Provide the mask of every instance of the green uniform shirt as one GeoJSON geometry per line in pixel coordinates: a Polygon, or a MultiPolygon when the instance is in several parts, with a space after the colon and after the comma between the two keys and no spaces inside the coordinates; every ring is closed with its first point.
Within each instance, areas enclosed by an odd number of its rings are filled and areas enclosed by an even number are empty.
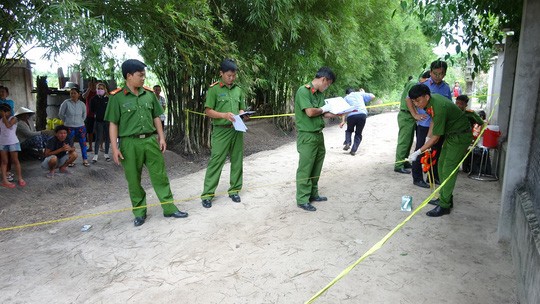
{"type": "MultiPolygon", "coordinates": [[[[212,109],[218,112],[230,112],[236,115],[240,110],[244,110],[246,106],[245,104],[244,95],[240,87],[234,84],[229,88],[222,82],[214,83],[207,92],[205,107],[212,109]]],[[[231,125],[231,122],[226,119],[218,118],[216,119],[212,119],[212,125],[231,125]]]]}
{"type": "Polygon", "coordinates": [[[465,110],[464,113],[469,122],[470,122],[471,126],[473,126],[476,124],[477,124],[482,126],[484,123],[483,119],[474,111],[472,110],[465,110]]]}
{"type": "Polygon", "coordinates": [[[406,99],[407,99],[409,90],[415,85],[417,84],[417,81],[412,80],[405,84],[403,94],[402,92],[400,103],[400,110],[410,111],[408,110],[406,99]]]}
{"type": "Polygon", "coordinates": [[[319,108],[324,106],[324,94],[313,88],[312,82],[300,87],[297,91],[295,98],[295,117],[297,129],[298,131],[313,132],[318,132],[322,130],[325,125],[323,115],[321,115],[314,117],[310,117],[305,113],[305,109],[310,108],[319,108]]]}
{"type": "Polygon", "coordinates": [[[104,119],[118,125],[118,136],[122,137],[135,135],[152,133],[156,131],[154,124],[154,118],[158,117],[163,113],[163,109],[157,99],[154,93],[149,88],[138,88],[138,96],[132,93],[127,87],[123,87],[122,89],[111,96],[105,114],[104,119]]]}
{"type": "Polygon", "coordinates": [[[433,134],[438,136],[458,134],[472,131],[470,124],[462,110],[450,100],[443,96],[438,94],[432,94],[430,99],[425,109],[427,113],[432,117],[433,123],[433,134]]]}

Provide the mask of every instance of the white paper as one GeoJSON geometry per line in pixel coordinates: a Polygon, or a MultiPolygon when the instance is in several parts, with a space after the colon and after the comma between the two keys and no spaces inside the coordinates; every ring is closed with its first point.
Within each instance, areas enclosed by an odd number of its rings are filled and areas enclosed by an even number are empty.
{"type": "Polygon", "coordinates": [[[233,123],[234,128],[236,131],[245,132],[247,131],[247,128],[239,114],[234,116],[235,121],[233,123]]]}
{"type": "Polygon", "coordinates": [[[333,98],[325,99],[325,103],[329,105],[330,105],[331,108],[329,112],[336,115],[352,112],[355,108],[355,107],[348,104],[343,97],[335,97],[333,98]]]}

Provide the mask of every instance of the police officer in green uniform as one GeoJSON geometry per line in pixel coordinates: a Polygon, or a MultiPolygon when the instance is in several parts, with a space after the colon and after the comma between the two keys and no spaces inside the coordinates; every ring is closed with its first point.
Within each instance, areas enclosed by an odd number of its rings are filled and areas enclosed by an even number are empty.
{"type": "Polygon", "coordinates": [[[438,199],[430,201],[430,204],[438,205],[433,209],[426,213],[429,217],[436,217],[448,214],[453,206],[453,197],[452,193],[455,186],[457,175],[451,173],[458,165],[465,155],[468,147],[472,140],[471,126],[469,122],[461,109],[456,106],[452,101],[438,94],[431,95],[429,87],[423,84],[419,84],[412,87],[409,92],[409,96],[413,102],[415,106],[425,109],[432,119],[432,136],[421,148],[414,152],[409,156],[409,160],[414,161],[424,151],[431,147],[438,141],[441,136],[445,136],[445,141],[443,145],[439,159],[439,175],[442,181],[446,180],[446,184],[441,187],[438,199]]]}
{"type": "Polygon", "coordinates": [[[164,216],[168,217],[183,218],[189,215],[179,210],[173,203],[174,201],[165,167],[163,154],[167,148],[159,115],[164,111],[150,88],[143,87],[145,78],[145,64],[138,60],[130,59],[122,63],[122,72],[126,82],[125,86],[112,92],[105,114],[105,120],[110,122],[109,130],[114,162],[123,166],[133,207],[133,213],[135,217],[134,225],[139,226],[145,223],[147,210],[146,205],[146,193],[141,185],[141,175],[143,164],[147,167],[150,179],[162,207],[164,216]],[[115,144],[120,137],[119,147],[115,144]]]}
{"type": "Polygon", "coordinates": [[[296,176],[296,200],[299,208],[309,211],[316,211],[316,208],[310,202],[326,201],[327,197],[319,196],[318,189],[318,182],[325,156],[325,152],[324,137],[322,131],[325,125],[323,117],[335,117],[336,115],[329,113],[330,107],[324,103],[324,96],[323,92],[335,81],[336,77],[332,70],[326,66],[319,69],[311,83],[301,86],[297,91],[294,102],[297,133],[297,150],[299,154],[299,161],[296,176]]]}
{"type": "MultiPolygon", "coordinates": [[[[212,207],[212,200],[219,182],[222,169],[228,155],[230,158],[231,167],[230,174],[230,187],[228,190],[228,194],[232,201],[239,203],[241,199],[238,193],[242,189],[243,177],[243,132],[235,130],[232,124],[235,120],[235,115],[243,113],[246,106],[243,91],[234,82],[236,78],[237,66],[233,60],[229,59],[225,59],[220,65],[220,71],[221,81],[212,84],[206,95],[205,108],[205,114],[211,118],[213,127],[211,138],[211,155],[205,175],[204,186],[203,192],[201,196],[203,207],[208,208],[212,207]]],[[[243,119],[248,117],[243,115],[243,119]]]]}
{"type": "MultiPolygon", "coordinates": [[[[401,96],[400,105],[400,110],[397,117],[399,129],[395,160],[394,171],[400,173],[409,174],[411,171],[404,167],[407,165],[410,169],[410,164],[404,161],[409,154],[412,146],[417,120],[422,120],[426,117],[417,113],[416,109],[408,96],[408,93],[411,87],[418,83],[416,80],[410,80],[405,86],[401,96]]],[[[427,71],[419,76],[419,82],[423,82],[430,77],[430,72],[427,71]]]]}

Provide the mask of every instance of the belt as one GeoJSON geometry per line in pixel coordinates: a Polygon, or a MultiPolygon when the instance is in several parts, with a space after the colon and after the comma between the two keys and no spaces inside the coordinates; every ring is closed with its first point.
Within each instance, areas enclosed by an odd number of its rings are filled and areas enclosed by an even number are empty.
{"type": "Polygon", "coordinates": [[[132,135],[125,136],[123,137],[136,138],[140,138],[142,139],[150,137],[158,133],[154,132],[151,132],[153,133],[147,133],[132,135]]]}
{"type": "Polygon", "coordinates": [[[409,110],[406,110],[400,109],[401,112],[405,112],[409,113],[409,110]]]}
{"type": "Polygon", "coordinates": [[[351,112],[358,112],[358,110],[354,110],[351,112]]]}
{"type": "Polygon", "coordinates": [[[214,125],[215,127],[228,128],[233,128],[233,125],[231,124],[227,125],[214,125]]]}

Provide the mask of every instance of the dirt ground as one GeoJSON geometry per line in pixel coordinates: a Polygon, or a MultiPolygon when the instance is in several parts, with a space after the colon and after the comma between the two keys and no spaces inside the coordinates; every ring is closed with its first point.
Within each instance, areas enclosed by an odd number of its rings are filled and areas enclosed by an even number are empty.
{"type": "MultiPolygon", "coordinates": [[[[25,166],[26,189],[0,189],[0,228],[78,215],[80,219],[29,228],[0,232],[0,302],[8,303],[304,303],[375,244],[410,213],[400,211],[401,195],[412,195],[415,208],[431,191],[413,186],[411,176],[392,172],[397,132],[396,112],[369,116],[364,133],[364,139],[355,157],[342,151],[343,130],[334,125],[324,129],[327,153],[320,183],[321,194],[330,197],[328,202],[316,203],[317,211],[312,213],[297,208],[295,202],[295,174],[298,158],[294,139],[272,129],[268,122],[252,122],[246,138],[246,150],[261,151],[246,157],[244,163],[244,188],[241,193],[242,203],[233,203],[227,196],[229,169],[226,164],[212,209],[202,208],[199,198],[206,165],[204,160],[189,160],[168,151],[166,157],[171,184],[179,208],[191,213],[187,219],[163,218],[159,207],[149,207],[147,223],[140,227],[133,227],[131,211],[107,213],[130,206],[123,173],[120,167],[102,160],[88,169],[78,164],[70,176],[60,175],[51,180],[46,179],[38,163],[25,166]],[[85,223],[93,226],[88,232],[80,232],[85,223]]],[[[450,215],[439,218],[426,218],[427,207],[416,215],[379,250],[360,264],[314,303],[516,303],[515,279],[507,246],[498,243],[496,234],[500,195],[499,183],[472,180],[460,172],[454,196],[455,206],[450,215]]],[[[155,203],[155,196],[146,178],[149,203],[155,203]]]]}

